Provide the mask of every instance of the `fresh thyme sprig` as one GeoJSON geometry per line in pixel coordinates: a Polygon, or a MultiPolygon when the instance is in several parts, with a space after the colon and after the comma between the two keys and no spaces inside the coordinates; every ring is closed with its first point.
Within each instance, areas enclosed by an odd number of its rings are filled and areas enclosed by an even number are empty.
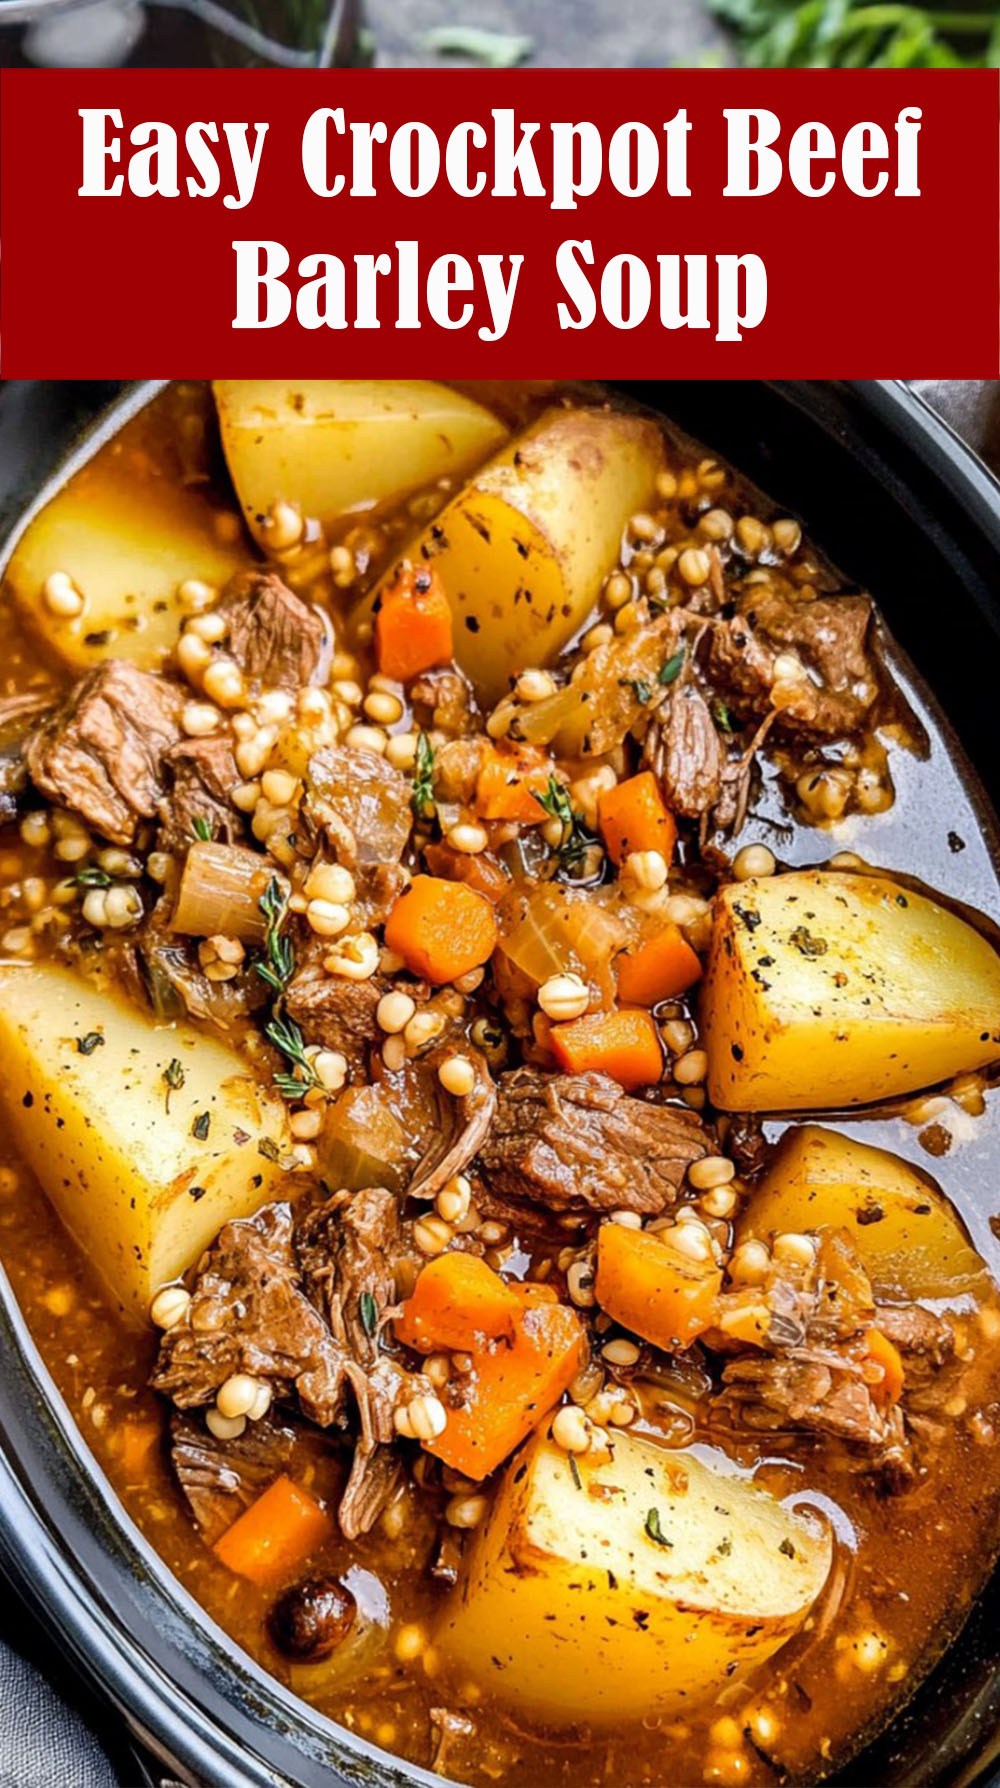
{"type": "Polygon", "coordinates": [[[570,871],[578,868],[587,850],[597,842],[595,835],[588,829],[582,816],[573,807],[566,787],[554,774],[550,774],[546,790],[535,797],[543,809],[562,825],[562,837],[558,848],[561,867],[570,871]]]}
{"type": "Polygon", "coordinates": [[[433,787],[435,756],[434,750],[427,735],[420,731],[417,738],[414,766],[414,776],[411,797],[411,809],[417,821],[433,818],[435,811],[433,787]]]}
{"type": "Polygon", "coordinates": [[[274,1075],[274,1084],[284,1098],[292,1100],[301,1098],[306,1091],[319,1084],[318,1077],[307,1054],[303,1034],[298,1025],[290,1017],[272,1017],[264,1031],[265,1036],[295,1068],[295,1073],[280,1072],[274,1075]]]}
{"type": "Polygon", "coordinates": [[[295,957],[292,943],[283,928],[288,909],[287,895],[277,877],[272,876],[258,904],[266,923],[264,945],[265,959],[255,964],[257,973],[277,995],[283,993],[295,971],[295,957]]]}
{"type": "Polygon", "coordinates": [[[880,67],[887,68],[997,66],[1000,61],[1000,24],[994,7],[964,11],[943,7],[933,9],[889,0],[758,0],[708,0],[708,6],[737,34],[744,62],[757,67],[880,67]]]}

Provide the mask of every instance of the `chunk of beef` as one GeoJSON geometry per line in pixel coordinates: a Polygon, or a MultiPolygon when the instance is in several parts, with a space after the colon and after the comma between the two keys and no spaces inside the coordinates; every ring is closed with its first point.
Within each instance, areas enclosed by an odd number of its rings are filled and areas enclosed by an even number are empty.
{"type": "Polygon", "coordinates": [[[526,1067],[500,1077],[495,1123],[479,1154],[479,1171],[488,1196],[516,1210],[532,1203],[554,1213],[625,1209],[645,1214],[660,1213],[674,1202],[689,1165],[709,1152],[704,1127],[696,1114],[686,1108],[648,1103],[628,1095],[613,1081],[601,1074],[549,1075],[526,1067]]]}
{"type": "Polygon", "coordinates": [[[78,814],[92,830],[124,846],[133,842],[139,822],[160,814],[166,793],[163,759],[181,737],[180,718],[185,700],[183,691],[165,678],[118,660],[109,660],[77,684],[65,703],[39,728],[27,745],[26,758],[31,779],[44,796],[78,814]]]}
{"type": "Polygon", "coordinates": [[[831,1436],[862,1452],[867,1466],[888,1467],[903,1475],[907,1470],[908,1458],[902,1411],[896,1406],[879,1407],[863,1378],[861,1361],[833,1353],[827,1356],[800,1351],[782,1359],[756,1354],[730,1361],[723,1374],[724,1390],[717,1405],[733,1419],[734,1426],[767,1432],[794,1428],[818,1436],[831,1436]]]}
{"type": "Polygon", "coordinates": [[[339,1192],[307,1216],[296,1237],[296,1247],[306,1290],[313,1303],[322,1311],[333,1335],[366,1370],[374,1366],[378,1357],[378,1332],[386,1313],[396,1302],[395,1268],[400,1248],[400,1224],[397,1198],[384,1188],[370,1188],[346,1197],[339,1192]]]}
{"type": "Polygon", "coordinates": [[[40,720],[54,706],[52,693],[25,692],[0,698],[0,825],[6,825],[18,818],[25,804],[25,795],[28,788],[28,768],[26,758],[26,747],[40,720]]]}
{"type": "Polygon", "coordinates": [[[694,818],[710,811],[720,797],[727,763],[727,754],[703,694],[693,681],[682,684],[657,713],[647,735],[644,755],[661,785],[667,806],[675,813],[694,818]]]}
{"type": "Polygon", "coordinates": [[[250,571],[232,580],[216,610],[227,622],[227,653],[238,665],[249,685],[295,691],[322,678],[333,646],[330,625],[321,612],[295,595],[275,572],[250,571]]]}
{"type": "Polygon", "coordinates": [[[373,977],[365,981],[351,981],[342,976],[328,974],[318,961],[304,964],[295,974],[286,989],[285,1012],[300,1028],[307,1043],[342,1053],[353,1075],[365,1069],[369,1053],[379,1034],[375,1014],[386,987],[381,978],[373,977]]]}
{"type": "Polygon", "coordinates": [[[211,1545],[287,1465],[295,1442],[294,1430],[268,1418],[248,1424],[240,1437],[218,1441],[199,1418],[175,1414],[171,1421],[170,1461],[185,1501],[206,1542],[211,1545]]]}
{"type": "Polygon", "coordinates": [[[878,678],[870,641],[873,607],[868,597],[847,595],[802,599],[776,583],[751,585],[740,593],[735,617],[712,625],[707,674],[738,711],[763,716],[770,707],[776,660],[782,653],[796,657],[804,669],[795,699],[781,710],[777,723],[783,730],[807,738],[830,738],[854,734],[866,725],[878,692],[878,678]]]}
{"type": "Polygon", "coordinates": [[[306,1218],[297,1235],[297,1250],[307,1294],[323,1313],[337,1342],[345,1348],[355,1365],[350,1376],[362,1427],[338,1513],[341,1527],[348,1539],[370,1530],[399,1487],[401,1464],[389,1447],[394,1437],[393,1412],[397,1402],[416,1394],[416,1381],[379,1352],[379,1333],[386,1315],[396,1302],[396,1267],[402,1248],[398,1205],[394,1195],[382,1188],[369,1188],[353,1195],[335,1194],[306,1218]]]}
{"type": "Polygon", "coordinates": [[[941,1366],[954,1352],[955,1340],[953,1330],[945,1319],[917,1304],[891,1305],[879,1305],[875,1312],[875,1326],[903,1355],[919,1355],[936,1367],[941,1366]]]}
{"type": "Polygon", "coordinates": [[[302,1289],[292,1248],[293,1222],[290,1206],[280,1203],[263,1207],[255,1216],[226,1223],[209,1251],[184,1320],[164,1334],[151,1383],[182,1409],[212,1403],[221,1384],[233,1373],[244,1372],[270,1383],[279,1397],[297,1396],[306,1415],[323,1428],[344,1419],[350,1360],[302,1289]]]}
{"type": "Polygon", "coordinates": [[[186,739],[169,751],[162,762],[167,791],[159,842],[162,849],[179,854],[204,830],[213,839],[228,843],[239,842],[245,835],[244,821],[231,800],[232,791],[243,779],[237,770],[231,735],[219,733],[202,738],[186,739]]]}

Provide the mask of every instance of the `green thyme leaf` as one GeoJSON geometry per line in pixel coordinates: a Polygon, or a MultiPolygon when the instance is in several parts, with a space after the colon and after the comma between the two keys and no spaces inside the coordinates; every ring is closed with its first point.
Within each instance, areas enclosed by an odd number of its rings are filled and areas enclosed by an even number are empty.
{"type": "Polygon", "coordinates": [[[435,752],[427,735],[420,731],[417,738],[411,799],[411,809],[415,818],[421,820],[433,818],[435,811],[433,786],[435,762],[435,752]]]}
{"type": "Polygon", "coordinates": [[[78,871],[72,879],[76,886],[84,888],[108,888],[111,883],[111,877],[102,869],[93,865],[88,865],[78,871]]]}
{"type": "Polygon", "coordinates": [[[686,655],[686,648],[683,644],[663,665],[658,674],[658,683],[662,686],[668,686],[674,682],[682,670],[686,655]]]}
{"type": "Polygon", "coordinates": [[[172,1092],[181,1088],[185,1082],[185,1072],[182,1064],[178,1058],[172,1058],[163,1072],[163,1079],[166,1085],[165,1108],[169,1113],[170,1096],[172,1092]]]}
{"type": "Polygon", "coordinates": [[[587,828],[582,815],[574,810],[566,787],[554,774],[550,773],[546,790],[535,797],[543,809],[562,825],[562,837],[558,850],[561,868],[570,872],[578,869],[587,850],[597,842],[596,836],[587,828]]]}
{"type": "Polygon", "coordinates": [[[205,842],[211,841],[213,834],[211,822],[208,818],[202,815],[197,815],[193,817],[192,826],[196,839],[205,842]]]}
{"type": "Polygon", "coordinates": [[[285,1098],[299,1098],[310,1088],[318,1084],[318,1078],[307,1054],[304,1037],[298,1025],[290,1018],[273,1017],[265,1027],[265,1036],[288,1060],[298,1072],[294,1075],[286,1073],[274,1074],[274,1084],[285,1098]]]}
{"type": "Polygon", "coordinates": [[[656,1507],[652,1507],[648,1510],[645,1522],[645,1531],[649,1538],[658,1545],[665,1548],[672,1548],[673,1542],[666,1537],[662,1530],[659,1512],[656,1507]]]}
{"type": "Polygon", "coordinates": [[[713,701],[711,710],[714,721],[718,729],[727,736],[731,736],[738,730],[736,724],[726,703],[720,697],[713,701]]]}
{"type": "Polygon", "coordinates": [[[295,971],[295,955],[291,941],[283,929],[288,912],[287,891],[277,877],[272,876],[258,902],[260,910],[265,920],[264,959],[255,963],[256,972],[277,995],[283,993],[295,971]]]}
{"type": "Polygon", "coordinates": [[[366,1290],[359,1295],[359,1313],[362,1326],[366,1335],[371,1339],[376,1334],[378,1325],[378,1306],[374,1296],[370,1291],[366,1290]]]}
{"type": "Polygon", "coordinates": [[[208,1138],[211,1120],[209,1112],[205,1111],[199,1114],[195,1119],[192,1126],[192,1134],[198,1141],[204,1141],[208,1138]]]}
{"type": "Polygon", "coordinates": [[[568,1459],[570,1471],[577,1490],[582,1490],[582,1480],[577,1461],[573,1454],[569,1454],[568,1459]]]}

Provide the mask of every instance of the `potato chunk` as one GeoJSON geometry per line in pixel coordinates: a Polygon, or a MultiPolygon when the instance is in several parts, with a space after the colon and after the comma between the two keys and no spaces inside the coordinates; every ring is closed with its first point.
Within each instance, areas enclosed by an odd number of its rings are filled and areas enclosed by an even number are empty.
{"type": "Polygon", "coordinates": [[[265,518],[275,500],[291,501],[306,516],[327,524],[353,511],[365,512],[445,477],[461,477],[492,453],[506,436],[506,427],[488,409],[442,384],[430,381],[341,379],[267,380],[216,380],[213,385],[227,462],[248,525],[263,545],[268,545],[265,518]]]}
{"type": "Polygon", "coordinates": [[[756,1237],[770,1242],[775,1233],[812,1231],[824,1226],[847,1231],[877,1295],[956,1302],[970,1295],[982,1296],[989,1283],[986,1266],[971,1244],[954,1209],[929,1180],[899,1157],[817,1125],[805,1124],[789,1130],[782,1139],[769,1170],[751,1198],[738,1227],[738,1241],[756,1237]]]}
{"type": "Polygon", "coordinates": [[[461,1580],[445,1609],[436,1642],[461,1671],[513,1706],[553,1723],[610,1723],[655,1712],[678,1713],[714,1698],[724,1686],[764,1662],[795,1633],[825,1583],[832,1556],[832,1538],[819,1524],[792,1513],[769,1494],[691,1454],[671,1451],[618,1431],[612,1458],[570,1457],[551,1441],[547,1427],[512,1463],[464,1561],[461,1580]]]}
{"type": "Polygon", "coordinates": [[[0,966],[0,1042],[5,1068],[0,1097],[15,1144],[116,1301],[132,1318],[144,1319],[156,1289],[188,1268],[226,1220],[247,1215],[280,1193],[284,1176],[276,1159],[286,1134],[282,1102],[261,1091],[238,1054],[183,1024],[164,1028],[60,967],[0,966]]]}
{"type": "Polygon", "coordinates": [[[726,1110],[829,1109],[895,1097],[984,1065],[1000,1057],[1000,955],[976,929],[947,909],[881,876],[806,871],[728,886],[717,896],[709,961],[700,1004],[711,1101],[726,1110]]]}
{"type": "Polygon", "coordinates": [[[184,617],[176,595],[181,582],[193,578],[218,587],[249,562],[249,548],[222,543],[212,527],[213,510],[203,495],[153,474],[137,473],[133,456],[121,462],[104,455],[81,471],[34,518],[16,546],[7,571],[6,584],[22,615],[56,658],[76,671],[87,670],[108,657],[125,659],[144,668],[158,669],[175,645],[184,617]],[[55,615],[45,600],[44,584],[54,571],[69,575],[85,603],[79,616],[55,615]]]}
{"type": "Polygon", "coordinates": [[[582,626],[597,598],[602,580],[616,562],[622,533],[630,514],[649,503],[664,453],[657,425],[642,416],[613,411],[552,409],[505,447],[454,500],[408,550],[409,558],[432,560],[451,601],[455,626],[455,656],[487,703],[497,700],[516,671],[548,663],[582,626]]]}

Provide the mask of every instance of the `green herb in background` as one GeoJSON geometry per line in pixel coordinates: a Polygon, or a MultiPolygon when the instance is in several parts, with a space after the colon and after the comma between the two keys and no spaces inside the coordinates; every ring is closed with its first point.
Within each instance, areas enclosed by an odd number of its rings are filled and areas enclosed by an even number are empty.
{"type": "Polygon", "coordinates": [[[887,3],[856,3],[852,0],[726,0],[706,0],[710,10],[735,32],[745,64],[762,67],[949,67],[1000,66],[1000,14],[994,9],[975,12],[887,3]]]}
{"type": "Polygon", "coordinates": [[[509,34],[477,27],[456,24],[436,27],[423,34],[421,42],[423,48],[444,55],[461,55],[486,67],[497,68],[516,67],[530,56],[534,47],[533,39],[527,36],[509,34]]]}

